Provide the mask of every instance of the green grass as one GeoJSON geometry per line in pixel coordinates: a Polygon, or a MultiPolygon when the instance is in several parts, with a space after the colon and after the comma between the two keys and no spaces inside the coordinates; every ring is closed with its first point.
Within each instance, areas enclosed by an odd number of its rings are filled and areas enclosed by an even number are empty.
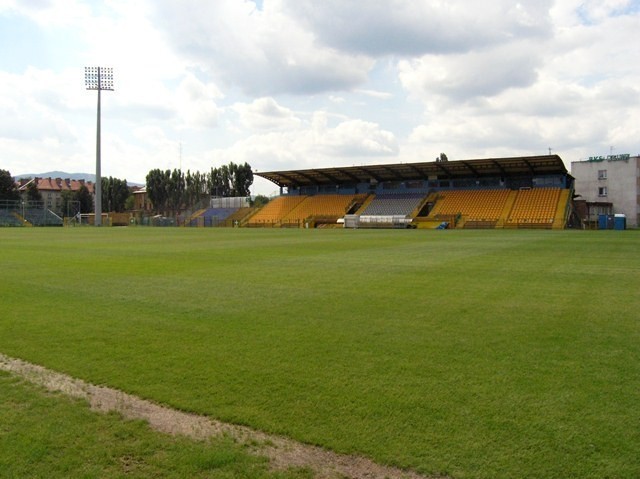
{"type": "Polygon", "coordinates": [[[115,387],[183,409],[277,433],[342,452],[364,454],[384,463],[462,478],[528,477],[545,478],[635,478],[640,476],[640,256],[638,231],[393,231],[194,229],[24,229],[0,229],[3,311],[0,320],[0,351],[94,382],[115,387]]]}
{"type": "Polygon", "coordinates": [[[268,473],[266,460],[253,457],[227,437],[200,442],[153,433],[143,421],[124,421],[116,414],[97,414],[90,411],[86,403],[49,393],[0,371],[0,478],[60,479],[77,478],[153,478],[280,479],[309,478],[304,472],[268,473]]]}

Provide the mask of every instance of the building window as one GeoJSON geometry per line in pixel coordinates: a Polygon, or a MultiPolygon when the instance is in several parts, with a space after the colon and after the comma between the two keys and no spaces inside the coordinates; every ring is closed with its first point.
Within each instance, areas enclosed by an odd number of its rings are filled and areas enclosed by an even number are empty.
{"type": "Polygon", "coordinates": [[[607,187],[599,187],[598,190],[598,196],[601,197],[606,197],[607,195],[607,187]]]}
{"type": "Polygon", "coordinates": [[[601,180],[607,179],[607,170],[598,170],[598,179],[601,180]]]}

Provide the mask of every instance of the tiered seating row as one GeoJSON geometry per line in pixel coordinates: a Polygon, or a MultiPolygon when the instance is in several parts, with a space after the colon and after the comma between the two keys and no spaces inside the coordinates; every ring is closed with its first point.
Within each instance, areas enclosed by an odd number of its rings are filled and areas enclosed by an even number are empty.
{"type": "Polygon", "coordinates": [[[222,221],[228,217],[235,212],[239,208],[209,208],[204,212],[202,216],[205,220],[205,222],[217,222],[222,221]]]}
{"type": "Polygon", "coordinates": [[[510,194],[511,190],[500,189],[496,190],[462,190],[441,192],[434,208],[429,216],[436,217],[439,215],[449,215],[454,216],[459,214],[466,217],[467,221],[478,221],[493,222],[498,220],[503,212],[510,194]]]}
{"type": "Polygon", "coordinates": [[[5,210],[0,210],[0,226],[23,226],[23,224],[13,212],[5,210]]]}
{"type": "Polygon", "coordinates": [[[24,218],[30,223],[35,226],[62,226],[64,221],[50,210],[44,209],[29,208],[25,210],[24,218]]]}
{"type": "Polygon", "coordinates": [[[356,201],[362,201],[366,195],[336,195],[297,196],[293,197],[279,197],[271,201],[248,221],[247,226],[298,224],[311,217],[333,217],[338,218],[344,216],[350,206],[356,201]]]}
{"type": "Polygon", "coordinates": [[[415,193],[408,194],[385,194],[377,195],[362,213],[363,216],[373,216],[410,215],[424,198],[425,194],[415,193]]]}
{"type": "Polygon", "coordinates": [[[223,225],[228,226],[234,225],[233,223],[229,224],[227,222],[235,213],[242,209],[245,212],[251,208],[225,207],[218,207],[216,208],[210,208],[199,210],[190,217],[185,220],[184,225],[194,227],[206,227],[223,225]]]}
{"type": "Polygon", "coordinates": [[[63,220],[54,213],[47,209],[33,208],[26,208],[18,212],[15,210],[0,210],[0,226],[63,226],[63,220]],[[26,223],[22,221],[26,219],[26,223]]]}
{"type": "Polygon", "coordinates": [[[511,212],[507,220],[508,223],[553,223],[558,205],[561,190],[558,188],[539,188],[519,191],[511,212]]]}
{"type": "MultiPolygon", "coordinates": [[[[452,221],[448,218],[462,219],[463,224],[473,227],[496,227],[531,224],[552,225],[559,207],[561,188],[539,188],[515,191],[506,189],[482,190],[455,190],[438,192],[433,208],[427,217],[423,217],[421,221],[452,221]]],[[[297,225],[310,218],[323,216],[339,218],[345,215],[348,209],[358,201],[362,202],[367,195],[317,195],[315,196],[282,196],[274,199],[249,219],[247,226],[274,226],[297,225]]],[[[365,224],[367,219],[397,217],[409,218],[425,199],[425,194],[384,194],[376,196],[358,215],[365,224]]]]}
{"type": "Polygon", "coordinates": [[[333,195],[320,195],[308,197],[289,213],[283,217],[283,221],[302,221],[313,216],[321,216],[340,217],[344,215],[349,207],[357,198],[365,195],[353,196],[355,195],[341,195],[335,194],[333,195]]]}
{"type": "Polygon", "coordinates": [[[281,221],[284,216],[285,216],[308,197],[304,196],[280,196],[270,201],[249,220],[248,225],[275,224],[281,221]]]}

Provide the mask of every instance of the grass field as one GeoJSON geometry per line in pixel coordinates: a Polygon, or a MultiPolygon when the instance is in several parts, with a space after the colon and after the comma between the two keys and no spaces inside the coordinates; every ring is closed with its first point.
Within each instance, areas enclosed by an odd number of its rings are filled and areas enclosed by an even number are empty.
{"type": "Polygon", "coordinates": [[[636,231],[544,231],[306,230],[91,228],[68,229],[0,228],[3,312],[0,318],[0,351],[95,383],[107,385],[170,405],[348,453],[362,453],[380,462],[458,478],[532,477],[541,478],[636,478],[640,476],[640,233],[636,231]]]}
{"type": "Polygon", "coordinates": [[[0,371],[0,473],[0,478],[59,479],[80,478],[138,479],[155,478],[177,479],[192,478],[227,479],[310,479],[310,475],[304,471],[269,472],[266,461],[252,456],[228,438],[223,438],[200,442],[153,433],[143,421],[124,421],[116,414],[103,415],[91,412],[87,404],[54,394],[11,377],[6,373],[0,371]]]}

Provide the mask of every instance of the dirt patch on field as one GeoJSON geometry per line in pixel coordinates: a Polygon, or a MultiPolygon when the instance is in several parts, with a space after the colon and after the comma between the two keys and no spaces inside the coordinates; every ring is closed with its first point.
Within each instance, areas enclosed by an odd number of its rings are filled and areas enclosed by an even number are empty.
{"type": "Polygon", "coordinates": [[[426,477],[413,472],[380,465],[364,457],[338,454],[318,447],[302,444],[283,437],[268,434],[245,427],[225,423],[208,418],[171,409],[114,389],[94,385],[51,370],[0,354],[0,369],[19,376],[30,382],[43,386],[51,391],[58,391],[70,396],[87,400],[93,409],[104,412],[113,411],[120,413],[124,418],[146,420],[153,429],[172,435],[182,435],[201,440],[212,436],[227,435],[233,438],[237,442],[248,446],[256,454],[268,457],[271,465],[275,469],[286,469],[292,467],[304,467],[313,470],[317,479],[351,478],[356,479],[425,479],[426,477]]]}

